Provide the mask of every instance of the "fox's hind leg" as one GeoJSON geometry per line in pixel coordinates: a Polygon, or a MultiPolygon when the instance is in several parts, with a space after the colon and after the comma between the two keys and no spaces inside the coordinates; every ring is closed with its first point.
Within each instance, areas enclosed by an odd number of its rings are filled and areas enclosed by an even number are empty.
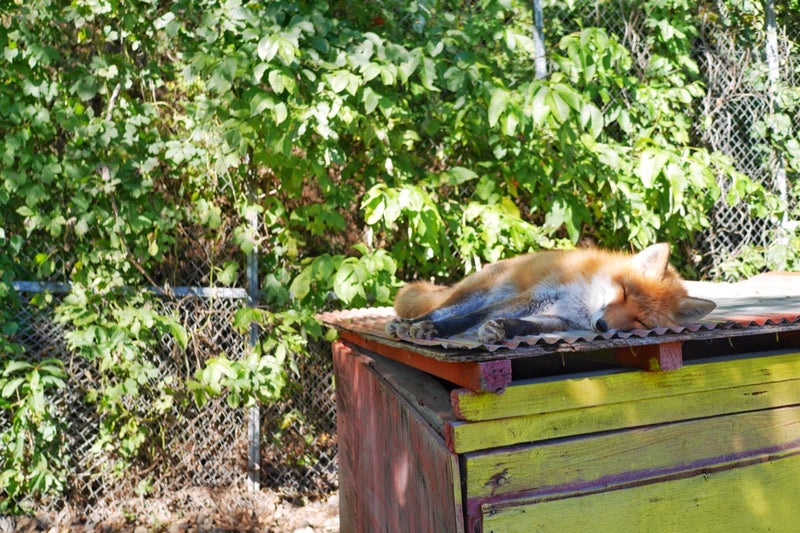
{"type": "Polygon", "coordinates": [[[387,334],[401,338],[430,339],[438,336],[442,336],[434,323],[427,315],[416,319],[400,318],[393,319],[386,324],[385,329],[387,334]]]}
{"type": "Polygon", "coordinates": [[[478,325],[485,319],[486,310],[503,297],[504,293],[500,290],[496,292],[488,291],[481,291],[465,296],[459,296],[451,298],[443,305],[422,316],[413,318],[396,318],[387,323],[385,329],[388,334],[400,337],[408,337],[420,339],[430,339],[434,337],[445,337],[460,333],[478,325]]]}
{"type": "MultiPolygon", "coordinates": [[[[487,305],[474,306],[462,314],[446,314],[437,310],[426,316],[413,320],[409,330],[409,336],[416,338],[449,337],[478,326],[493,318],[514,318],[530,314],[533,303],[526,294],[513,296],[499,301],[489,301],[487,305]]],[[[487,302],[486,297],[479,303],[483,304],[487,302]]]]}
{"type": "Polygon", "coordinates": [[[478,325],[486,318],[487,310],[480,310],[457,316],[447,316],[441,309],[429,314],[415,319],[395,318],[388,322],[385,327],[387,334],[402,338],[429,339],[436,337],[446,337],[460,333],[478,325]],[[438,316],[445,316],[446,318],[438,319],[434,313],[438,313],[438,316]]]}
{"type": "Polygon", "coordinates": [[[451,319],[441,322],[435,322],[430,319],[428,315],[417,319],[397,318],[393,319],[386,324],[385,329],[386,333],[392,336],[396,336],[401,338],[430,339],[434,337],[444,337],[456,334],[471,328],[479,323],[479,319],[470,320],[469,317],[455,322],[451,319]]]}
{"type": "Polygon", "coordinates": [[[396,336],[401,338],[409,336],[409,330],[413,321],[412,319],[404,318],[394,318],[387,323],[385,327],[385,332],[391,336],[396,336]]]}
{"type": "Polygon", "coordinates": [[[507,338],[509,339],[517,336],[532,335],[580,328],[581,327],[561,317],[550,315],[540,315],[525,319],[509,318],[501,318],[488,320],[482,324],[478,331],[479,340],[486,344],[491,344],[507,338]]]}
{"type": "Polygon", "coordinates": [[[386,324],[385,329],[387,334],[401,338],[430,339],[434,337],[445,336],[460,332],[455,330],[453,333],[445,334],[440,332],[440,328],[428,317],[431,315],[427,315],[416,319],[398,318],[393,319],[386,324]]]}

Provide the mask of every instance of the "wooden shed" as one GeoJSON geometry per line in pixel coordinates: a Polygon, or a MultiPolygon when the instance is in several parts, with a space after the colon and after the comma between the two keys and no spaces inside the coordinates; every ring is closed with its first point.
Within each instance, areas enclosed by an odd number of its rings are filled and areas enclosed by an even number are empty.
{"type": "Polygon", "coordinates": [[[340,331],[333,348],[338,418],[341,531],[345,532],[716,531],[794,531],[800,528],[800,323],[800,276],[769,274],[738,284],[688,283],[690,294],[715,299],[719,308],[703,323],[687,327],[611,334],[577,332],[512,339],[499,346],[483,346],[469,336],[412,343],[386,337],[382,327],[394,316],[391,309],[365,309],[320,315],[324,322],[340,331]]]}

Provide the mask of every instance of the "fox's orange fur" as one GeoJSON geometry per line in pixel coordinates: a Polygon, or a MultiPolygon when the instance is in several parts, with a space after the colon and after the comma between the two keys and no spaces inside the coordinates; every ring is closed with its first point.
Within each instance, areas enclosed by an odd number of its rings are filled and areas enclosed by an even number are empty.
{"type": "Polygon", "coordinates": [[[622,330],[677,326],[699,320],[716,307],[712,301],[689,297],[679,275],[669,264],[669,245],[656,244],[635,255],[599,250],[545,251],[512,258],[492,264],[449,287],[422,281],[408,284],[399,291],[394,302],[398,318],[386,327],[391,334],[416,337],[449,336],[480,325],[478,336],[486,343],[515,334],[528,334],[567,329],[622,330]]]}

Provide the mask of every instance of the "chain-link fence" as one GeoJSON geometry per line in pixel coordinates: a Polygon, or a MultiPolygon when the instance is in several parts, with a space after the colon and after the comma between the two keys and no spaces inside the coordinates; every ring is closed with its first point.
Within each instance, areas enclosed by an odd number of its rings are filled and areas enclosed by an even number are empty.
{"type": "MultiPolygon", "coordinates": [[[[95,452],[100,424],[95,406],[86,401],[87,392],[97,385],[92,363],[72,354],[66,347],[67,326],[52,321],[52,305],[41,307],[22,302],[17,338],[32,359],[56,357],[63,361],[71,378],[58,404],[69,431],[67,445],[70,459],[67,498],[72,506],[83,506],[87,515],[107,501],[137,493],[160,494],[190,486],[224,487],[247,484],[249,448],[254,437],[248,429],[248,411],[212,401],[200,410],[190,401],[174,405],[163,420],[160,441],[151,445],[152,462],[137,464],[123,474],[114,471],[101,454],[95,452]]],[[[777,64],[779,84],[800,86],[800,65],[797,42],[800,37],[800,13],[787,10],[777,12],[775,57],[767,57],[764,30],[733,27],[726,2],[703,4],[708,13],[695,45],[696,57],[708,92],[697,110],[697,143],[729,155],[740,169],[772,191],[779,191],[798,177],[785,174],[783,184],[777,178],[782,164],[760,124],[775,109],[777,85],[765,83],[767,67],[777,64]]],[[[322,342],[311,346],[307,357],[302,357],[282,402],[260,407],[257,439],[261,485],[292,496],[329,491],[336,486],[335,408],[329,346],[322,342]]],[[[234,313],[248,302],[245,289],[176,291],[178,297],[162,299],[162,304],[183,323],[191,339],[187,350],[180,350],[166,338],[151,358],[162,377],[173,376],[183,383],[210,358],[224,352],[233,360],[247,351],[247,339],[231,326],[234,313]]],[[[605,0],[579,0],[568,2],[543,1],[546,41],[554,44],[562,35],[589,26],[602,26],[630,48],[635,69],[643,69],[648,60],[647,31],[637,3],[605,0]]],[[[154,278],[171,286],[201,286],[214,284],[213,267],[227,261],[246,263],[228,237],[238,221],[226,220],[213,238],[197,237],[203,233],[187,226],[182,238],[154,278]]],[[[721,201],[713,214],[712,225],[696,245],[710,258],[709,269],[744,246],[767,244],[786,221],[752,218],[745,207],[730,207],[721,201]]],[[[719,177],[723,193],[729,185],[726,176],[719,177]]],[[[29,297],[38,289],[33,285],[22,293],[29,297]]],[[[63,500],[43,503],[55,509],[63,500]]],[[[243,275],[235,286],[247,286],[243,275]]]]}
{"type": "MultiPolygon", "coordinates": [[[[72,508],[89,517],[95,508],[107,506],[109,502],[139,494],[158,495],[172,493],[187,487],[244,487],[248,480],[248,448],[253,437],[260,449],[260,485],[290,497],[329,493],[336,485],[336,451],[333,385],[329,348],[323,344],[313,345],[308,357],[301,359],[285,400],[260,408],[260,432],[254,436],[248,433],[248,409],[230,407],[221,400],[213,400],[199,409],[193,401],[176,402],[158,422],[157,442],[147,444],[149,461],[135,462],[123,472],[117,471],[99,445],[100,423],[97,406],[87,400],[87,394],[99,387],[96,364],[71,353],[64,340],[69,327],[53,320],[52,309],[61,299],[57,291],[52,302],[43,307],[24,300],[19,310],[17,341],[25,347],[28,359],[35,361],[53,357],[62,360],[69,376],[66,389],[57,399],[57,406],[66,434],[66,453],[69,459],[66,499],[72,508]]],[[[232,327],[234,313],[246,303],[246,292],[239,290],[178,289],[173,291],[179,296],[159,300],[166,314],[178,317],[189,334],[190,342],[186,350],[177,347],[171,337],[164,337],[157,350],[149,354],[161,380],[187,381],[209,357],[224,353],[231,359],[241,358],[247,348],[247,339],[232,327]]],[[[36,284],[20,284],[22,295],[31,296],[45,288],[36,284]]],[[[38,508],[59,509],[65,501],[35,502],[38,508]]],[[[151,402],[156,398],[138,397],[136,401],[151,402]]]]}
{"type": "MultiPolygon", "coordinates": [[[[730,12],[737,7],[718,2],[716,12],[709,13],[702,27],[696,53],[706,84],[707,91],[700,110],[703,126],[696,129],[702,144],[727,155],[734,161],[736,168],[778,196],[790,210],[797,204],[788,185],[798,177],[787,173],[785,163],[775,150],[768,120],[780,111],[781,92],[786,88],[800,86],[800,63],[797,59],[797,43],[800,38],[800,13],[787,9],[777,13],[778,19],[774,27],[734,27],[733,21],[747,18],[730,12]]],[[[749,246],[762,247],[785,237],[793,229],[788,219],[757,218],[750,215],[747,205],[728,206],[721,200],[712,215],[710,226],[697,246],[711,259],[709,266],[717,266],[749,246]]],[[[724,197],[731,184],[724,176],[718,180],[724,197]]],[[[780,3],[766,2],[764,8],[774,10],[781,7],[780,3]]],[[[790,123],[796,124],[800,116],[795,114],[790,123]]]]}
{"type": "MultiPolygon", "coordinates": [[[[734,163],[735,167],[783,201],[790,210],[798,206],[790,188],[798,176],[788,173],[771,137],[769,120],[781,111],[780,106],[787,90],[796,90],[800,83],[800,61],[797,56],[800,39],[800,11],[789,2],[766,1],[754,3],[717,0],[698,4],[700,27],[694,46],[694,53],[707,93],[694,113],[697,121],[694,130],[696,144],[727,155],[734,163]],[[768,25],[765,10],[774,12],[774,26],[768,25]]],[[[788,216],[781,219],[761,218],[752,214],[746,202],[731,206],[726,203],[725,198],[732,184],[729,176],[720,176],[718,180],[721,191],[720,199],[710,217],[710,226],[697,240],[694,247],[705,258],[700,268],[707,274],[749,247],[765,247],[788,236],[796,227],[788,216]]],[[[556,32],[549,41],[554,42],[562,35],[589,25],[600,26],[616,36],[631,52],[634,73],[641,75],[650,60],[643,7],[635,2],[602,0],[578,0],[573,2],[545,2],[544,19],[552,21],[545,26],[556,32]]],[[[791,120],[794,137],[800,113],[795,113],[791,120]]]]}

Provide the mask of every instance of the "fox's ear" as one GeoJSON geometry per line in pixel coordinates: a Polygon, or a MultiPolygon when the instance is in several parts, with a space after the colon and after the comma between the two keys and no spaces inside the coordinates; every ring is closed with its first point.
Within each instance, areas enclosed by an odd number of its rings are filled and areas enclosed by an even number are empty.
{"type": "Polygon", "coordinates": [[[645,277],[656,278],[661,278],[669,263],[670,248],[668,243],[659,243],[650,246],[641,251],[632,258],[634,266],[640,269],[645,277]]]}
{"type": "Polygon", "coordinates": [[[685,296],[679,303],[678,309],[675,313],[675,322],[681,325],[687,325],[698,321],[704,317],[716,308],[716,304],[710,300],[695,297],[685,296]]]}

